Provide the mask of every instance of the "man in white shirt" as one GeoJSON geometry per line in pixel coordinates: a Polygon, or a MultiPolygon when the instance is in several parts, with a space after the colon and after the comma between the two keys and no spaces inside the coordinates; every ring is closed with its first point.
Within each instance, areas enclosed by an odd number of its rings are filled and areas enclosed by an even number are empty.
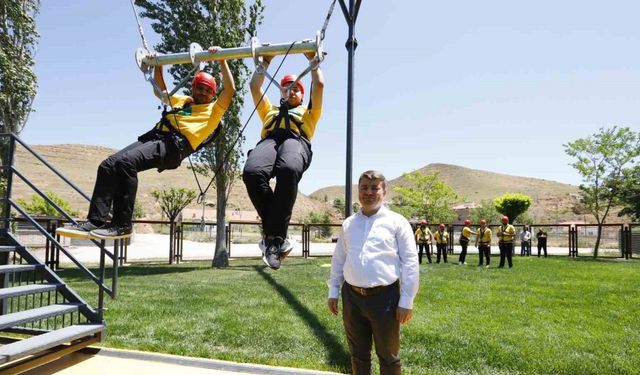
{"type": "Polygon", "coordinates": [[[531,234],[528,227],[524,226],[523,230],[520,235],[521,245],[521,256],[530,256],[531,248],[531,234]]]}
{"type": "Polygon", "coordinates": [[[329,288],[328,308],[332,314],[338,315],[338,297],[341,289],[343,302],[343,321],[351,355],[352,374],[371,374],[371,349],[373,341],[379,359],[381,375],[401,373],[399,352],[400,346],[400,325],[412,319],[414,299],[417,293],[419,281],[418,260],[415,241],[411,226],[405,218],[383,206],[383,199],[386,193],[386,179],[379,171],[366,171],[359,177],[359,191],[360,211],[345,220],[332,258],[331,275],[327,283],[329,288]]]}

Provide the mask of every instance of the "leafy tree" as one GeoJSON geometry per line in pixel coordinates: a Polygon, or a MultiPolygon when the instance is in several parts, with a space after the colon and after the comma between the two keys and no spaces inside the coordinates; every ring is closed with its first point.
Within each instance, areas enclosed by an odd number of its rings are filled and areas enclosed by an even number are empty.
{"type": "MultiPolygon", "coordinates": [[[[36,94],[37,80],[33,69],[39,34],[36,32],[35,17],[39,10],[40,2],[36,0],[3,0],[0,10],[0,124],[2,132],[9,132],[20,133],[24,126],[32,110],[32,104],[36,94]]],[[[2,156],[4,162],[5,153],[3,151],[2,156]]]]}
{"type": "MultiPolygon", "coordinates": [[[[61,217],[60,212],[51,205],[43,198],[37,194],[33,194],[30,201],[26,201],[22,199],[18,199],[18,204],[24,208],[29,214],[34,215],[57,217],[61,217]]],[[[57,205],[68,214],[71,216],[77,216],[78,212],[72,209],[69,203],[61,197],[52,192],[48,191],[45,194],[57,205]]]]}
{"type": "MultiPolygon", "coordinates": [[[[136,4],[144,9],[142,16],[153,20],[152,29],[161,36],[161,42],[154,48],[161,53],[187,51],[191,42],[196,42],[204,48],[216,45],[224,47],[236,47],[247,43],[248,39],[256,33],[256,27],[260,24],[264,7],[261,0],[257,0],[247,8],[244,0],[185,0],[181,1],[163,0],[136,0],[136,4]]],[[[226,248],[225,213],[226,205],[231,187],[238,174],[244,138],[240,133],[242,125],[240,115],[246,91],[246,81],[251,73],[241,58],[228,61],[238,89],[234,98],[220,123],[218,135],[212,144],[205,147],[194,157],[199,163],[193,166],[195,170],[207,176],[215,175],[217,218],[217,229],[215,254],[211,265],[218,267],[228,266],[228,252],[226,248]]],[[[177,83],[187,76],[191,67],[186,65],[171,66],[169,71],[177,83]]],[[[215,76],[220,77],[219,67],[216,63],[204,68],[215,76]]]]}
{"type": "Polygon", "coordinates": [[[532,199],[526,195],[518,193],[507,193],[502,196],[495,199],[494,202],[494,207],[499,213],[508,217],[511,223],[515,223],[520,215],[526,212],[532,203],[532,199]]]}
{"type": "Polygon", "coordinates": [[[563,145],[566,153],[576,159],[571,165],[581,174],[583,181],[579,188],[582,192],[584,204],[594,216],[598,225],[597,237],[594,249],[594,257],[597,257],[602,231],[602,225],[606,220],[611,208],[618,203],[621,197],[621,190],[614,187],[619,184],[627,166],[632,163],[634,158],[640,154],[640,133],[635,133],[627,127],[620,127],[615,126],[609,129],[601,128],[598,133],[586,138],[581,138],[563,145]]]}
{"type": "Polygon", "coordinates": [[[465,199],[463,197],[459,197],[449,185],[439,178],[439,172],[423,175],[418,170],[411,173],[406,173],[402,176],[409,182],[406,186],[398,186],[393,189],[397,194],[392,200],[392,209],[393,209],[409,218],[420,219],[424,219],[430,222],[452,222],[457,216],[451,207],[455,202],[465,199]]]}
{"type": "Polygon", "coordinates": [[[623,208],[618,214],[618,216],[629,216],[635,221],[640,221],[640,165],[636,165],[634,168],[626,169],[623,173],[623,177],[620,181],[620,183],[616,185],[617,190],[620,194],[620,202],[623,208]]]}
{"type": "MultiPolygon", "coordinates": [[[[36,32],[35,17],[39,10],[40,4],[39,0],[1,0],[0,5],[0,133],[20,133],[24,127],[32,110],[32,104],[36,94],[37,86],[37,79],[33,68],[34,64],[34,58],[37,48],[39,34],[36,32]]],[[[6,165],[9,158],[8,151],[9,138],[3,136],[0,140],[0,165],[6,165]]],[[[2,169],[0,173],[0,177],[5,178],[6,170],[2,169]]],[[[3,212],[8,209],[4,200],[2,202],[3,212]]]]}
{"type": "Polygon", "coordinates": [[[139,205],[137,201],[136,201],[134,205],[133,214],[133,218],[135,219],[139,219],[144,217],[145,215],[145,213],[142,207],[142,206],[139,205]]]}
{"type": "Polygon", "coordinates": [[[337,197],[333,199],[333,207],[339,209],[345,208],[344,207],[344,203],[345,205],[344,199],[340,197],[337,197]]]}
{"type": "MultiPolygon", "coordinates": [[[[328,212],[322,213],[324,214],[319,214],[314,212],[310,212],[304,220],[303,220],[305,224],[309,225],[310,224],[331,224],[331,218],[328,212]]],[[[325,238],[331,236],[331,228],[327,226],[321,226],[319,232],[318,232],[320,237],[325,238]]]]}
{"type": "Polygon", "coordinates": [[[196,192],[192,189],[178,188],[171,188],[167,190],[154,190],[150,193],[160,205],[161,209],[169,219],[170,223],[170,232],[169,230],[170,238],[170,244],[169,248],[170,252],[170,264],[173,260],[174,251],[173,247],[174,241],[173,241],[175,229],[175,220],[183,209],[194,200],[196,196],[196,192]]]}
{"type": "Polygon", "coordinates": [[[482,200],[479,207],[473,208],[470,211],[470,217],[471,221],[475,224],[479,224],[480,220],[486,220],[488,224],[500,222],[500,213],[496,209],[494,205],[492,200],[482,200]]]}

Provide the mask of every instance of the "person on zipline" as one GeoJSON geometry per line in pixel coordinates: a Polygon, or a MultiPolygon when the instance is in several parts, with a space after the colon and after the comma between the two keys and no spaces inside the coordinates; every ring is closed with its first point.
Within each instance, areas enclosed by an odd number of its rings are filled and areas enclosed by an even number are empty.
{"type": "MultiPolygon", "coordinates": [[[[288,73],[281,80],[281,98],[279,106],[272,105],[265,95],[262,86],[264,79],[263,70],[257,69],[250,82],[251,95],[262,123],[261,138],[255,148],[249,151],[243,174],[243,178],[248,194],[262,221],[263,239],[259,245],[263,253],[263,261],[273,269],[279,269],[281,261],[292,249],[291,244],[286,240],[288,227],[298,190],[298,184],[305,170],[309,167],[312,157],[311,143],[322,109],[324,78],[315,53],[306,53],[306,57],[314,66],[311,71],[312,80],[309,107],[302,106],[305,90],[300,81],[287,91],[287,86],[296,81],[297,77],[288,73]],[[269,180],[276,177],[275,189],[270,188],[269,180]]],[[[264,70],[268,67],[273,57],[264,56],[261,63],[264,70]]]]}
{"type": "MultiPolygon", "coordinates": [[[[99,167],[87,217],[88,221],[62,231],[77,235],[84,234],[103,239],[120,238],[130,235],[132,231],[132,218],[138,183],[137,173],[157,167],[159,172],[177,168],[183,159],[195,152],[202,143],[214,136],[220,121],[232,100],[236,90],[232,74],[225,60],[219,60],[222,74],[223,88],[215,101],[217,86],[213,76],[205,72],[198,72],[192,80],[191,96],[174,95],[169,98],[164,81],[162,65],[156,65],[154,71],[154,79],[162,94],[154,90],[154,94],[170,106],[173,110],[163,112],[162,119],[148,132],[140,136],[137,141],[105,159],[99,167]],[[113,208],[112,220],[108,222],[110,209],[113,208]]],[[[208,52],[216,53],[220,47],[211,47],[208,52]]]]}

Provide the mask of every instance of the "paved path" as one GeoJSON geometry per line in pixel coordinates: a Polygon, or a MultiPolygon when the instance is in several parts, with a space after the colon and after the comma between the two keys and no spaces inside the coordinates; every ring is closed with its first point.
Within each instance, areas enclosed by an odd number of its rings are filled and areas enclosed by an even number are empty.
{"type": "Polygon", "coordinates": [[[186,357],[145,352],[111,349],[100,349],[96,348],[92,354],[87,351],[73,353],[58,360],[24,373],[26,375],[48,375],[52,374],[63,375],[111,375],[115,374],[122,375],[229,375],[235,374],[310,375],[316,374],[321,375],[329,375],[337,373],[316,371],[292,368],[247,364],[225,361],[186,357]]]}

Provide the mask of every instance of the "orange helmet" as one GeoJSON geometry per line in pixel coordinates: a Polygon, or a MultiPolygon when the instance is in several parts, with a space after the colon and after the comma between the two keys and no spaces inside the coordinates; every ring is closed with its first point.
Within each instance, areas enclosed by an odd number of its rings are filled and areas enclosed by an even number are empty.
{"type": "Polygon", "coordinates": [[[482,225],[486,225],[486,220],[482,219],[481,221],[480,219],[480,224],[482,225]]]}
{"type": "MultiPolygon", "coordinates": [[[[280,83],[283,88],[289,84],[295,81],[296,81],[297,77],[296,75],[295,75],[290,74],[286,75],[282,78],[280,83]]],[[[304,94],[304,88],[301,82],[299,80],[296,84],[296,85],[302,94],[304,94]]]]}
{"type": "Polygon", "coordinates": [[[464,221],[464,225],[471,225],[471,220],[467,219],[464,221]]]}
{"type": "Polygon", "coordinates": [[[203,84],[211,88],[215,94],[217,90],[217,87],[215,79],[212,75],[206,72],[201,71],[197,73],[194,77],[192,81],[192,87],[194,87],[198,84],[203,84]]]}
{"type": "Polygon", "coordinates": [[[422,225],[426,225],[427,223],[427,221],[425,220],[421,220],[420,223],[422,225]]]}
{"type": "Polygon", "coordinates": [[[506,216],[502,216],[501,221],[504,222],[508,223],[509,221],[509,220],[508,216],[504,215],[506,216]]]}
{"type": "Polygon", "coordinates": [[[443,223],[439,224],[439,229],[445,229],[445,224],[441,224],[443,223]]]}

